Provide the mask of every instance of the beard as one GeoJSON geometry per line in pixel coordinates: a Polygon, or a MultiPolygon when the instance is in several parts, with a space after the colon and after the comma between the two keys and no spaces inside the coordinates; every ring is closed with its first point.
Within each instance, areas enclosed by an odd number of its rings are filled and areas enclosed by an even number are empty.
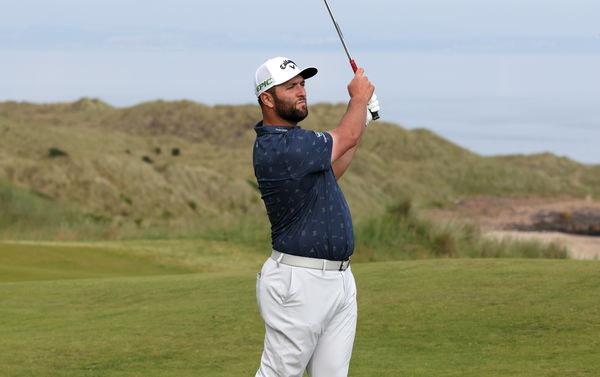
{"type": "Polygon", "coordinates": [[[285,120],[293,123],[297,123],[305,119],[308,115],[308,107],[305,100],[304,106],[297,108],[295,102],[288,102],[281,99],[275,95],[273,95],[274,100],[275,104],[275,110],[280,117],[285,120]]]}

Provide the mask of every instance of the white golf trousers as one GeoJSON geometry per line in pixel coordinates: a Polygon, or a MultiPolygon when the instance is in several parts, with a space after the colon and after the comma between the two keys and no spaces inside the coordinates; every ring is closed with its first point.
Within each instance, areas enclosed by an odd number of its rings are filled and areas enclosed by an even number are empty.
{"type": "Polygon", "coordinates": [[[355,280],[350,268],[345,271],[326,271],[286,265],[269,258],[264,264],[261,271],[257,276],[256,294],[260,313],[265,323],[265,331],[264,350],[256,377],[302,377],[305,369],[310,377],[347,377],[355,334],[357,315],[356,290],[355,280]]]}

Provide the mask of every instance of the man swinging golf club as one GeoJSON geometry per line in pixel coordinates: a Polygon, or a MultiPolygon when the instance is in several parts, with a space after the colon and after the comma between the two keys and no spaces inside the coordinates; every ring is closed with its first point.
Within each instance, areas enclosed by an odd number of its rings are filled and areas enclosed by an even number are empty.
{"type": "Polygon", "coordinates": [[[317,68],[311,67],[302,69],[292,60],[282,57],[268,60],[257,69],[254,83],[263,118],[255,127],[256,137],[253,154],[254,170],[271,225],[273,251],[257,276],[256,294],[260,313],[265,323],[264,350],[256,377],[302,377],[305,369],[310,377],[347,377],[353,345],[357,318],[356,289],[349,259],[354,250],[354,237],[350,211],[337,181],[344,173],[352,161],[366,125],[379,110],[379,104],[374,94],[374,87],[364,75],[364,69],[358,69],[348,86],[350,98],[347,110],[336,127],[326,133],[302,129],[297,124],[308,116],[307,96],[305,80],[317,74],[317,68]]]}

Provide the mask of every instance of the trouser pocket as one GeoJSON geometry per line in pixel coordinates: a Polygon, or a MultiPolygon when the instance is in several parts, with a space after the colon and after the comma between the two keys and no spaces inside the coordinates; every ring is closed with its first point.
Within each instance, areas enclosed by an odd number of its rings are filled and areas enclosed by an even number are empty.
{"type": "Polygon", "coordinates": [[[260,313],[262,314],[261,310],[260,297],[260,290],[261,276],[261,272],[258,272],[256,275],[256,296],[257,304],[259,312],[260,313]]]}

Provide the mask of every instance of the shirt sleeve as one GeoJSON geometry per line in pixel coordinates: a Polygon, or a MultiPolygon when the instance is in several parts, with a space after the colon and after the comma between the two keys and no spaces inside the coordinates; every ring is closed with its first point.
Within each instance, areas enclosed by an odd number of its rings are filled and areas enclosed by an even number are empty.
{"type": "Polygon", "coordinates": [[[288,166],[292,177],[299,178],[312,173],[331,169],[331,157],[333,141],[332,137],[329,133],[300,129],[292,135],[292,137],[288,144],[288,166]]]}

